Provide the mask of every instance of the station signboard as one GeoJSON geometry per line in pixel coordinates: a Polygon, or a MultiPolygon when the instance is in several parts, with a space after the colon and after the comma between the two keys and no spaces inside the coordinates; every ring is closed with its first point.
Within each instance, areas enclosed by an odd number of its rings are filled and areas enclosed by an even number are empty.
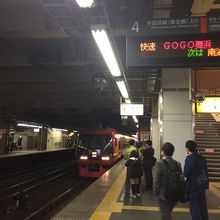
{"type": "Polygon", "coordinates": [[[143,104],[139,104],[127,103],[121,103],[120,106],[120,115],[123,116],[137,116],[144,115],[144,109],[143,104]]]}
{"type": "Polygon", "coordinates": [[[212,66],[219,66],[220,60],[220,34],[214,33],[216,34],[198,34],[176,35],[152,36],[132,35],[126,37],[126,65],[129,67],[179,67],[212,66]]]}
{"type": "Polygon", "coordinates": [[[210,33],[219,32],[220,30],[220,17],[216,17],[194,16],[193,17],[173,18],[162,19],[144,20],[136,20],[130,21],[129,29],[128,30],[127,34],[130,35],[163,35],[161,36],[173,34],[174,35],[186,34],[201,33],[210,33]]]}
{"type": "Polygon", "coordinates": [[[196,112],[199,113],[220,113],[220,97],[206,97],[204,101],[200,103],[196,103],[196,112]]]}

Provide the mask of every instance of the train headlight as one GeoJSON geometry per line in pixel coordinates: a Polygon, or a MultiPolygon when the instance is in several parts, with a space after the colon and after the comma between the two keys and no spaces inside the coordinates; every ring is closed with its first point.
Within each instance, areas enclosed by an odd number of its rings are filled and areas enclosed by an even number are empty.
{"type": "Polygon", "coordinates": [[[97,158],[97,152],[92,152],[91,156],[93,157],[91,158],[97,158]]]}
{"type": "Polygon", "coordinates": [[[110,160],[110,157],[108,156],[102,156],[101,159],[104,160],[110,160]]]}
{"type": "Polygon", "coordinates": [[[83,160],[87,160],[88,158],[88,156],[80,156],[80,159],[83,160]]]}

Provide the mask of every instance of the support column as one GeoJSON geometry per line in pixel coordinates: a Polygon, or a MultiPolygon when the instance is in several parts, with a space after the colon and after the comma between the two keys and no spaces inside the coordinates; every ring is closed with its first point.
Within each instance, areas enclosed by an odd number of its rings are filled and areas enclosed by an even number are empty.
{"type": "Polygon", "coordinates": [[[158,111],[159,127],[160,145],[168,141],[172,143],[175,147],[174,158],[179,161],[183,164],[186,155],[185,144],[186,140],[193,138],[193,124],[194,118],[192,114],[192,105],[189,100],[189,81],[190,73],[191,69],[181,68],[175,69],[162,69],[162,90],[160,94],[158,107],[159,113],[158,111]]]}
{"type": "Polygon", "coordinates": [[[157,102],[153,100],[152,109],[151,127],[151,133],[152,145],[155,151],[155,152],[154,156],[158,159],[160,158],[160,145],[159,132],[158,115],[158,104],[157,102]]]}
{"type": "Polygon", "coordinates": [[[38,137],[38,150],[46,150],[47,148],[47,128],[43,126],[40,130],[38,137]]]}
{"type": "Polygon", "coordinates": [[[5,154],[7,154],[9,151],[9,139],[8,141],[9,133],[10,123],[8,122],[1,122],[0,125],[0,155],[5,154]]]}

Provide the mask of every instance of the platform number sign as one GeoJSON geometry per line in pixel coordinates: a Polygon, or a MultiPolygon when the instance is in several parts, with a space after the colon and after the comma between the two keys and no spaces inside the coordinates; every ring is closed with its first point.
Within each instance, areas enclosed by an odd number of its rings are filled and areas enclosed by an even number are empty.
{"type": "Polygon", "coordinates": [[[131,30],[136,32],[137,33],[138,33],[140,29],[139,26],[139,22],[137,21],[135,21],[131,29],[131,30]]]}

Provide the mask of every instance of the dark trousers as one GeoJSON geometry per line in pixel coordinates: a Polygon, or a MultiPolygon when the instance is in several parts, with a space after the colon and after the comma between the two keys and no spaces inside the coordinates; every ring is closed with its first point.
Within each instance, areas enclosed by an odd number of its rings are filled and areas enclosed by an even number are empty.
{"type": "Polygon", "coordinates": [[[158,202],[160,210],[161,216],[161,220],[172,220],[172,216],[171,215],[172,209],[176,206],[177,202],[164,201],[164,200],[159,199],[158,202]]]}
{"type": "Polygon", "coordinates": [[[190,192],[189,196],[190,202],[190,211],[192,219],[193,220],[208,220],[208,216],[207,205],[206,199],[205,190],[200,190],[198,191],[194,191],[190,192]]]}
{"type": "Polygon", "coordinates": [[[153,185],[152,169],[152,166],[145,166],[144,169],[145,177],[146,185],[146,189],[152,189],[153,185]]]}
{"type": "Polygon", "coordinates": [[[128,174],[128,170],[126,174],[125,187],[125,192],[130,192],[130,178],[128,174]]]}

